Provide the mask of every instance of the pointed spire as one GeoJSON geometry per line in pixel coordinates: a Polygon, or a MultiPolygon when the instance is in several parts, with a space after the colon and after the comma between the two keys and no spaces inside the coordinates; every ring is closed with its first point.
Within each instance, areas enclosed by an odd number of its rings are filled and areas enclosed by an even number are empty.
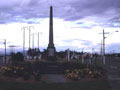
{"type": "Polygon", "coordinates": [[[51,47],[54,47],[53,40],[53,13],[52,6],[50,6],[50,21],[49,25],[50,23],[49,28],[49,45],[47,46],[51,47]]]}

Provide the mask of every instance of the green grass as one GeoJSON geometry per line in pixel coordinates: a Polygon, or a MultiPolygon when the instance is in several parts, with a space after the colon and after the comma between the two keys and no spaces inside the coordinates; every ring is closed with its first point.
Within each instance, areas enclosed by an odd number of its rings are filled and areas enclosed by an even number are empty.
{"type": "Polygon", "coordinates": [[[0,90],[109,90],[109,86],[107,81],[105,80],[98,80],[100,81],[96,81],[80,82],[64,83],[40,83],[42,82],[38,83],[21,83],[10,81],[0,81],[0,90]]]}

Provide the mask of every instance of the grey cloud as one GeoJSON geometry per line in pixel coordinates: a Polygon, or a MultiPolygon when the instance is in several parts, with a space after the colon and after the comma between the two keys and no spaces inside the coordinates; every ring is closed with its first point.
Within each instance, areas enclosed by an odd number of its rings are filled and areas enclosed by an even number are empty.
{"type": "Polygon", "coordinates": [[[84,24],[84,22],[78,22],[75,24],[84,24]]]}
{"type": "Polygon", "coordinates": [[[83,44],[82,42],[82,45],[88,46],[92,44],[92,42],[87,40],[82,40],[83,44]]]}
{"type": "Polygon", "coordinates": [[[82,22],[78,22],[73,26],[70,27],[73,28],[83,28],[90,29],[96,26],[99,26],[95,23],[90,23],[82,22]]]}
{"type": "Polygon", "coordinates": [[[109,24],[106,26],[111,27],[120,27],[120,14],[119,16],[113,17],[113,18],[109,20],[107,24],[109,24]]]}
{"type": "MultiPolygon", "coordinates": [[[[63,0],[65,1],[57,0],[2,0],[0,6],[0,13],[3,13],[3,15],[0,14],[0,16],[2,19],[0,22],[1,23],[3,23],[8,22],[6,23],[17,21],[15,22],[20,22],[24,20],[29,20],[29,19],[34,18],[44,18],[49,17],[49,6],[52,5],[53,5],[54,13],[54,17],[62,18],[62,19],[70,21],[78,20],[84,18],[88,16],[96,15],[100,14],[100,15],[104,14],[107,10],[109,10],[113,8],[117,10],[119,10],[120,5],[119,0],[90,0],[92,1],[86,0],[63,0]],[[21,17],[23,20],[17,19],[16,20],[16,16],[21,16],[21,17]],[[11,16],[6,16],[8,14],[11,16]]],[[[88,26],[87,28],[89,28],[88,26]]]]}
{"type": "Polygon", "coordinates": [[[85,26],[81,26],[79,27],[70,27],[73,28],[82,28],[91,29],[92,27],[85,26]]]}
{"type": "MultiPolygon", "coordinates": [[[[48,12],[49,10],[49,8],[47,8],[43,5],[45,4],[39,3],[39,0],[34,0],[34,2],[33,4],[33,0],[25,0],[23,1],[28,1],[27,4],[23,4],[27,2],[22,3],[24,2],[19,3],[21,4],[17,6],[13,4],[14,5],[8,5],[6,1],[6,8],[5,6],[4,8],[5,4],[2,8],[2,6],[0,6],[0,18],[1,16],[0,20],[2,20],[0,22],[3,23],[16,22],[21,22],[21,20],[19,21],[20,20],[17,21],[16,15],[17,16],[21,16],[22,19],[27,20],[31,19],[32,18],[44,18],[50,16],[46,13],[50,13],[48,12]],[[11,16],[6,16],[8,14],[11,16]]],[[[8,2],[10,3],[9,0],[8,2]]]]}
{"type": "Polygon", "coordinates": [[[28,21],[26,22],[29,24],[40,24],[40,22],[28,21]]]}
{"type": "Polygon", "coordinates": [[[71,18],[67,19],[70,20],[74,20],[81,19],[81,16],[83,18],[87,16],[97,15],[101,14],[99,15],[104,15],[105,12],[109,10],[114,8],[114,9],[118,10],[117,9],[119,10],[120,5],[119,1],[120,2],[119,0],[94,0],[88,1],[90,0],[86,0],[82,1],[81,0],[71,3],[71,7],[75,9],[75,12],[74,10],[73,15],[70,14],[71,18]],[[79,18],[75,18],[78,17],[79,14],[79,18]],[[74,17],[71,16],[73,16],[74,14],[74,17]]]}
{"type": "Polygon", "coordinates": [[[90,29],[98,25],[94,23],[88,24],[84,22],[78,22],[77,24],[80,26],[76,28],[85,28],[90,29]]]}

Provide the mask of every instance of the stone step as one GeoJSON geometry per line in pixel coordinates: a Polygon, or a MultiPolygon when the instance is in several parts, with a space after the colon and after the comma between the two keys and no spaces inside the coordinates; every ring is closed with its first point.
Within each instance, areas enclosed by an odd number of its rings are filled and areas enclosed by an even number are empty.
{"type": "Polygon", "coordinates": [[[45,72],[48,74],[52,74],[61,73],[62,75],[63,71],[64,70],[57,70],[53,69],[55,70],[51,69],[49,69],[45,72]]]}
{"type": "Polygon", "coordinates": [[[48,71],[44,73],[49,74],[63,74],[65,72],[61,71],[57,71],[49,70],[48,71]]]}
{"type": "Polygon", "coordinates": [[[51,74],[58,74],[56,73],[60,74],[61,73],[62,74],[64,72],[63,69],[59,68],[61,67],[55,66],[49,66],[47,69],[46,73],[51,74]]]}
{"type": "Polygon", "coordinates": [[[58,65],[58,62],[50,62],[46,63],[49,65],[58,65]]]}
{"type": "Polygon", "coordinates": [[[58,68],[58,66],[54,65],[49,66],[51,65],[49,65],[48,68],[58,68]]]}

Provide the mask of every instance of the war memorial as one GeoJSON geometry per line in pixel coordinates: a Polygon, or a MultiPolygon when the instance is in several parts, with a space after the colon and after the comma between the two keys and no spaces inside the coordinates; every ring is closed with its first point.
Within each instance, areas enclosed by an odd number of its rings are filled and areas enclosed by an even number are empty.
{"type": "Polygon", "coordinates": [[[47,54],[47,59],[50,61],[55,61],[56,59],[56,55],[55,54],[56,50],[54,44],[53,30],[53,14],[52,5],[50,8],[50,17],[49,30],[49,42],[47,50],[48,54],[47,52],[48,56],[47,54]]]}
{"type": "MultiPolygon", "coordinates": [[[[103,68],[106,67],[109,69],[108,67],[100,63],[100,65],[96,64],[100,62],[100,60],[99,60],[96,62],[94,61],[98,59],[99,58],[87,58],[87,64],[86,62],[83,58],[78,61],[69,61],[69,51],[68,49],[67,56],[67,60],[65,61],[61,60],[58,60],[57,56],[56,52],[57,53],[54,43],[53,19],[53,8],[54,7],[50,6],[50,10],[49,27],[49,41],[47,49],[46,48],[47,52],[45,54],[46,57],[45,60],[41,61],[36,61],[38,60],[31,62],[32,61],[25,62],[27,61],[17,63],[13,63],[12,65],[1,66],[0,69],[0,81],[4,81],[0,84],[0,90],[2,90],[1,88],[2,87],[3,89],[4,90],[11,90],[9,88],[14,87],[12,90],[20,90],[23,88],[23,90],[61,90],[61,89],[65,90],[69,89],[70,90],[109,90],[110,87],[107,80],[107,74],[105,69],[103,68]],[[12,81],[16,81],[11,83],[14,83],[12,84],[7,86],[9,87],[8,89],[5,85],[1,86],[6,83],[10,84],[8,83],[12,81]],[[24,85],[28,85],[28,87],[26,86],[24,85]],[[15,84],[16,86],[16,87],[14,86],[15,84]]],[[[117,68],[115,67],[114,67],[112,68],[117,68]]]]}

